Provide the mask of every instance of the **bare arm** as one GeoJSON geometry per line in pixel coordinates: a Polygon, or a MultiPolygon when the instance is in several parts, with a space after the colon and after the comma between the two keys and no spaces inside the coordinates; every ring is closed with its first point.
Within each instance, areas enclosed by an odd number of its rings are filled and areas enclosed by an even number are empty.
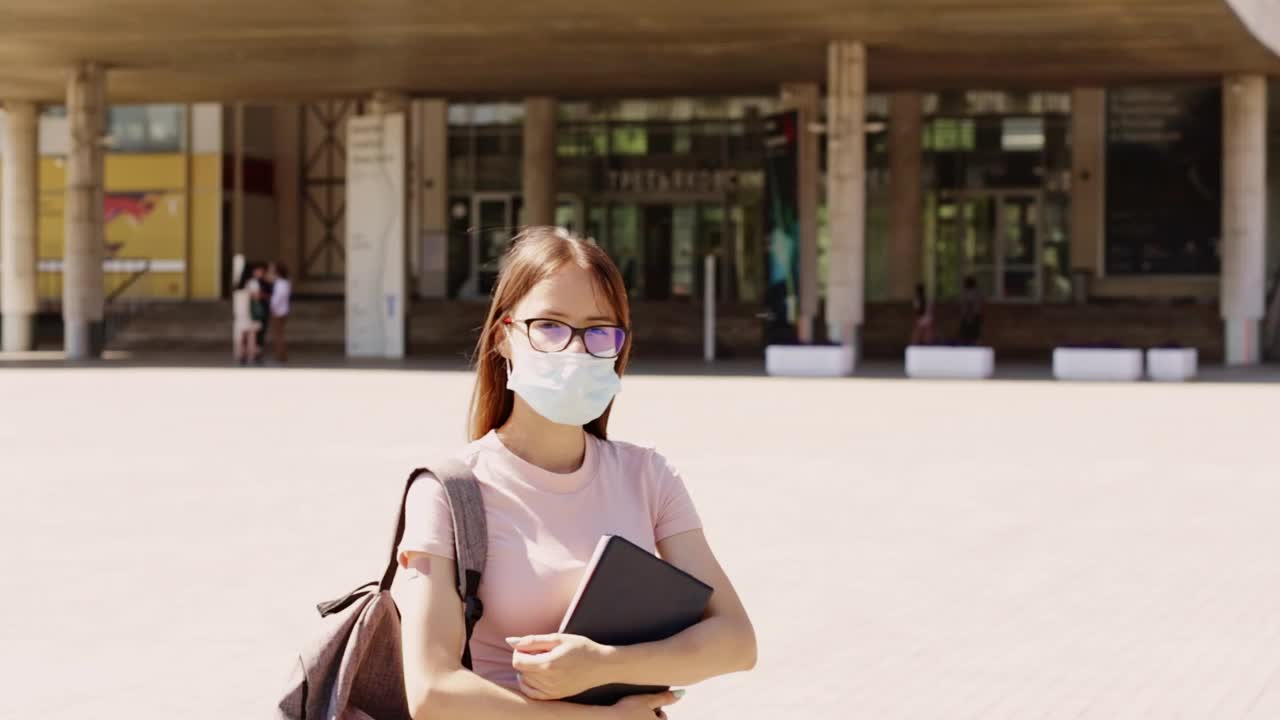
{"type": "Polygon", "coordinates": [[[591,708],[563,703],[534,701],[482,678],[461,666],[461,656],[465,633],[461,601],[456,594],[454,560],[423,553],[407,553],[394,594],[402,619],[402,636],[405,683],[411,715],[416,720],[448,720],[456,717],[474,720],[539,720],[592,718],[591,708]]]}
{"type": "Polygon", "coordinates": [[[642,696],[610,708],[598,708],[561,702],[533,700],[489,681],[462,667],[460,658],[465,635],[462,606],[456,590],[454,560],[424,553],[408,553],[393,591],[402,619],[402,639],[406,689],[411,716],[417,720],[623,720],[634,718],[653,718],[657,708],[674,702],[675,698],[665,696],[642,696]]]}

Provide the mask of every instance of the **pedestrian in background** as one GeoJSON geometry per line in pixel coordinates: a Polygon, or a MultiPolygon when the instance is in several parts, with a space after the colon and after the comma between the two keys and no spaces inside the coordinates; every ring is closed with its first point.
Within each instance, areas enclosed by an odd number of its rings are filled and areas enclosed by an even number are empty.
{"type": "Polygon", "coordinates": [[[290,310],[291,286],[286,265],[279,262],[272,262],[268,268],[267,277],[271,284],[269,299],[270,327],[269,333],[276,361],[283,363],[287,361],[286,332],[286,323],[290,310]]]}
{"type": "Polygon", "coordinates": [[[260,328],[257,335],[257,342],[259,349],[259,354],[256,360],[261,364],[267,348],[270,312],[269,307],[273,284],[268,274],[268,264],[259,261],[254,263],[256,283],[254,287],[255,298],[254,315],[256,321],[260,323],[260,328]]]}
{"type": "Polygon", "coordinates": [[[265,336],[268,317],[266,287],[266,266],[260,262],[254,262],[249,265],[250,276],[245,285],[250,302],[250,316],[255,328],[254,351],[249,357],[250,361],[261,364],[263,359],[265,336]]]}
{"type": "Polygon", "coordinates": [[[233,320],[233,352],[235,360],[243,366],[258,356],[257,334],[262,324],[254,320],[252,306],[255,301],[250,285],[256,282],[253,276],[253,267],[247,266],[242,271],[236,288],[232,294],[233,320]]]}

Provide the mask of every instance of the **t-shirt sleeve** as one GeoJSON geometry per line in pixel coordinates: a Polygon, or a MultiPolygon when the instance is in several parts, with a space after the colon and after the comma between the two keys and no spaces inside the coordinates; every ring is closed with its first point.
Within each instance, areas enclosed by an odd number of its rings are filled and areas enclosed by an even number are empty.
{"type": "Polygon", "coordinates": [[[397,547],[402,563],[404,552],[421,552],[452,559],[455,555],[452,521],[444,489],[433,477],[425,475],[414,482],[408,493],[405,506],[406,517],[404,532],[397,547]]]}
{"type": "Polygon", "coordinates": [[[655,542],[684,532],[701,529],[703,525],[682,477],[676,469],[659,453],[653,452],[653,480],[655,484],[654,527],[655,542]]]}

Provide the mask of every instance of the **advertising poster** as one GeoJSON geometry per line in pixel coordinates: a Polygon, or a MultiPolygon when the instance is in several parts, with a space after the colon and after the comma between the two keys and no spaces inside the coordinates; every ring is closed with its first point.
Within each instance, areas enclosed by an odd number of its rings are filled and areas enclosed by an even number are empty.
{"type": "Polygon", "coordinates": [[[405,213],[406,181],[405,122],[403,114],[351,117],[347,130],[346,287],[346,350],[349,357],[401,358],[405,352],[405,213]]]}
{"type": "Polygon", "coordinates": [[[767,250],[765,303],[767,317],[765,334],[766,344],[783,344],[796,342],[796,311],[798,306],[800,234],[798,218],[798,113],[793,110],[765,118],[765,181],[764,226],[767,250]]]}

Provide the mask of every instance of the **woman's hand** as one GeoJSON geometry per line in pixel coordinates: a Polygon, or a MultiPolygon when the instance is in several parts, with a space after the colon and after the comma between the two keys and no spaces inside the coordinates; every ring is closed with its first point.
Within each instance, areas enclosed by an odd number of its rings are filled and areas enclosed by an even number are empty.
{"type": "Polygon", "coordinates": [[[612,649],[582,636],[556,633],[506,639],[514,650],[512,664],[518,675],[520,689],[529,698],[537,700],[555,700],[573,696],[599,685],[606,684],[604,665],[612,649]]]}
{"type": "Polygon", "coordinates": [[[667,714],[661,709],[680,700],[684,693],[684,689],[648,695],[637,695],[626,697],[609,708],[611,720],[651,720],[655,717],[661,720],[667,720],[667,714]]]}

